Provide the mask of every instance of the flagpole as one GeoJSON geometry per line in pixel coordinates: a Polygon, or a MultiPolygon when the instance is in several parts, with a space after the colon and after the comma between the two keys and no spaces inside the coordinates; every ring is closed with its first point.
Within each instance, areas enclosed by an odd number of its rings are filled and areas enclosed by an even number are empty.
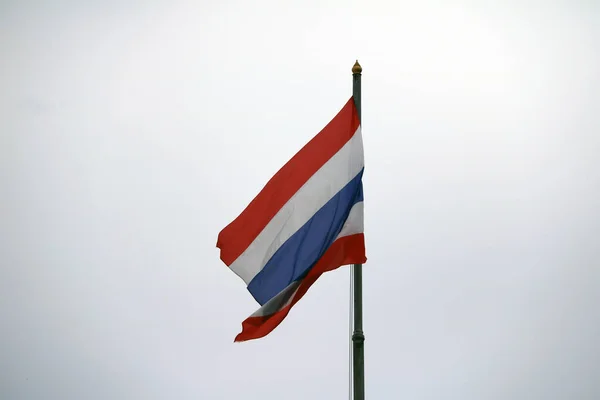
{"type": "MultiPolygon", "coordinates": [[[[352,266],[353,300],[353,313],[354,321],[352,337],[352,355],[353,385],[353,400],[365,400],[364,369],[364,343],[365,337],[363,332],[362,309],[362,264],[355,264],[352,266]]],[[[362,130],[361,105],[361,78],[362,68],[357,60],[352,69],[353,79],[353,97],[361,125],[362,130]]]]}

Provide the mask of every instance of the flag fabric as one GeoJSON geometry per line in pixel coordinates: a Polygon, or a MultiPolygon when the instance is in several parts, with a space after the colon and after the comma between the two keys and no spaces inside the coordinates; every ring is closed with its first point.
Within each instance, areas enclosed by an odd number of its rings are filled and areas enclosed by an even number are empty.
{"type": "Polygon", "coordinates": [[[364,169],[364,157],[360,121],[354,101],[351,97],[334,119],[279,170],[239,216],[219,233],[217,244],[221,260],[246,283],[248,290],[261,307],[242,323],[242,330],[234,341],[244,341],[263,337],[277,327],[296,303],[323,273],[347,264],[361,264],[366,262],[364,238],[362,177],[364,169]]]}

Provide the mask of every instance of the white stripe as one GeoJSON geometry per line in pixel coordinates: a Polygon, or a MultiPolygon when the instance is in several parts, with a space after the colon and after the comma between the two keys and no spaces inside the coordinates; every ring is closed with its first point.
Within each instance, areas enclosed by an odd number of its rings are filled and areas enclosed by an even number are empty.
{"type": "Polygon", "coordinates": [[[291,303],[301,284],[302,280],[298,280],[293,282],[284,289],[278,294],[272,298],[255,312],[250,317],[257,317],[271,315],[291,304],[291,303]]]}
{"type": "Polygon", "coordinates": [[[364,165],[363,145],[360,126],[351,139],[308,180],[290,199],[278,212],[249,246],[229,267],[248,284],[261,270],[278,249],[336,194],[360,172],[364,165]]]}
{"type": "Polygon", "coordinates": [[[357,203],[353,206],[343,227],[339,234],[336,238],[336,240],[342,237],[349,236],[355,234],[364,233],[364,202],[362,201],[357,203]]]}

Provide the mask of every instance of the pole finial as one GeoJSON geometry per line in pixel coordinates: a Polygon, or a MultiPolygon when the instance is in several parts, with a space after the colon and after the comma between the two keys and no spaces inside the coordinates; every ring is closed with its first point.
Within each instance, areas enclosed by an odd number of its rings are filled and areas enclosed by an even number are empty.
{"type": "Polygon", "coordinates": [[[352,68],[352,73],[355,74],[361,74],[362,70],[362,68],[357,59],[356,61],[352,68]]]}

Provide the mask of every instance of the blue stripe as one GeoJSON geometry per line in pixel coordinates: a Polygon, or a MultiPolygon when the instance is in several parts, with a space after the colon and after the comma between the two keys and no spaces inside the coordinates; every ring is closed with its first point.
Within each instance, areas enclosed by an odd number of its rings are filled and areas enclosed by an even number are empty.
{"type": "Polygon", "coordinates": [[[353,205],[363,200],[362,179],[364,169],[335,195],[303,226],[286,241],[275,253],[260,272],[256,275],[248,285],[248,289],[259,304],[263,305],[294,281],[304,276],[321,257],[338,235],[347,219],[353,205]]]}

